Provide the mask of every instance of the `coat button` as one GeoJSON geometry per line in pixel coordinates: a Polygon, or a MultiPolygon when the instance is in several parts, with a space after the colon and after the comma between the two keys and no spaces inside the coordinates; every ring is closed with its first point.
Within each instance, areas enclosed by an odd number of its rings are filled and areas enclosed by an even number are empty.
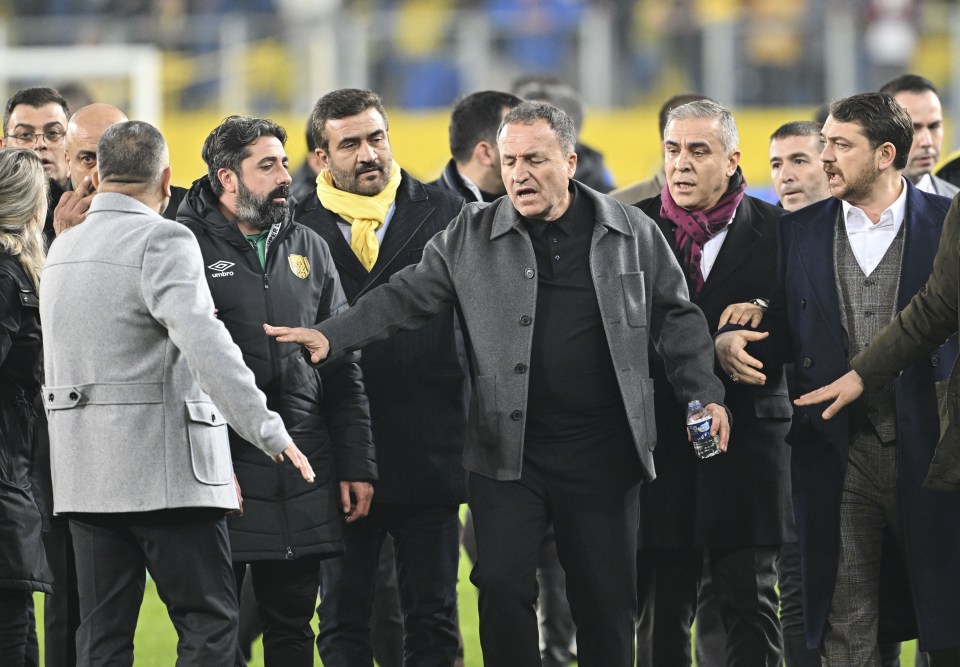
{"type": "Polygon", "coordinates": [[[521,420],[522,416],[522,411],[518,410],[515,410],[511,412],[510,417],[513,421],[517,421],[521,420]]]}
{"type": "Polygon", "coordinates": [[[69,399],[73,401],[76,401],[79,397],[80,396],[76,393],[78,392],[70,392],[69,395],[69,399]]]}
{"type": "Polygon", "coordinates": [[[517,363],[514,369],[515,373],[520,374],[524,374],[527,370],[527,366],[522,363],[517,363]]]}
{"type": "Polygon", "coordinates": [[[55,397],[53,393],[49,393],[47,397],[48,401],[49,402],[53,402],[55,399],[55,397]]]}
{"type": "Polygon", "coordinates": [[[535,273],[533,269],[531,268],[527,268],[524,272],[524,274],[525,278],[530,279],[534,277],[535,273]]]}
{"type": "Polygon", "coordinates": [[[814,362],[811,358],[807,357],[802,360],[802,366],[805,368],[809,368],[813,366],[814,362]]]}
{"type": "Polygon", "coordinates": [[[938,367],[939,363],[939,359],[938,355],[933,355],[930,360],[930,365],[935,368],[938,367]]]}
{"type": "Polygon", "coordinates": [[[805,309],[806,307],[806,301],[805,299],[801,299],[800,301],[801,309],[805,309]]]}
{"type": "Polygon", "coordinates": [[[524,326],[528,326],[532,323],[532,319],[533,318],[528,315],[524,315],[519,318],[519,321],[520,325],[524,326]]]}
{"type": "Polygon", "coordinates": [[[212,413],[210,419],[212,420],[210,421],[215,423],[217,419],[216,418],[216,414],[212,413]]]}

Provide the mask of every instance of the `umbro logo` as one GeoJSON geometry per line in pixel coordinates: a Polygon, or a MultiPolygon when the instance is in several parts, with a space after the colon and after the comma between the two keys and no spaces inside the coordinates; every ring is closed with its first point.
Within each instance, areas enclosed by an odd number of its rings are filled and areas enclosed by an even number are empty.
{"type": "Polygon", "coordinates": [[[227,270],[235,265],[235,263],[223,260],[220,260],[206,267],[213,271],[211,278],[231,276],[235,273],[227,270]]]}

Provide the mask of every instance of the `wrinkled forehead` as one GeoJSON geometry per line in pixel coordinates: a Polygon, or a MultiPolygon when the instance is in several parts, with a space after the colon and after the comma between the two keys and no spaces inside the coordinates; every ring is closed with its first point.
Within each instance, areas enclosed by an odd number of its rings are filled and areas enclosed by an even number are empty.
{"type": "Polygon", "coordinates": [[[563,152],[573,152],[571,151],[563,151],[557,134],[546,120],[541,119],[531,123],[524,123],[520,122],[505,124],[499,133],[497,143],[502,155],[506,156],[521,155],[531,153],[544,153],[552,151],[563,152]]]}

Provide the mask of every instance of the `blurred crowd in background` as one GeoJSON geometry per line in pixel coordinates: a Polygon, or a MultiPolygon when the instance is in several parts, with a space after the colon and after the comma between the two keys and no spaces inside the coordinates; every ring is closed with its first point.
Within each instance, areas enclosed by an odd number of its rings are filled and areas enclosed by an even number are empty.
{"type": "MultiPolygon", "coordinates": [[[[421,108],[447,107],[458,97],[477,89],[500,88],[520,73],[548,73],[562,78],[581,91],[591,107],[607,108],[659,102],[680,89],[698,90],[732,105],[817,105],[855,90],[873,89],[903,70],[921,71],[942,86],[951,100],[949,55],[957,21],[955,3],[944,0],[797,0],[788,3],[741,0],[5,0],[0,3],[0,42],[12,47],[117,44],[155,44],[164,57],[163,98],[165,109],[192,109],[217,104],[220,86],[238,84],[224,80],[221,57],[227,52],[249,92],[252,113],[274,113],[277,108],[306,112],[320,80],[328,90],[349,84],[378,90],[388,107],[421,108]]],[[[11,82],[15,90],[26,82],[11,82]]]]}

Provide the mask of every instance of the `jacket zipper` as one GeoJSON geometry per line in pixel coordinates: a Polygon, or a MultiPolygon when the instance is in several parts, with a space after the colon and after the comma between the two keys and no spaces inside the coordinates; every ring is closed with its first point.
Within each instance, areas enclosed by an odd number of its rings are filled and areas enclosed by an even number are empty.
{"type": "MultiPolygon", "coordinates": [[[[283,473],[283,463],[274,463],[277,475],[278,511],[281,524],[282,537],[285,551],[284,560],[293,560],[295,556],[291,543],[292,542],[289,530],[289,523],[286,511],[286,491],[283,473]]],[[[263,281],[265,308],[268,322],[274,323],[271,302],[268,270],[273,254],[267,252],[263,269],[263,281]]],[[[267,342],[274,376],[279,381],[280,375],[275,350],[276,342],[271,339],[267,342]]]]}

